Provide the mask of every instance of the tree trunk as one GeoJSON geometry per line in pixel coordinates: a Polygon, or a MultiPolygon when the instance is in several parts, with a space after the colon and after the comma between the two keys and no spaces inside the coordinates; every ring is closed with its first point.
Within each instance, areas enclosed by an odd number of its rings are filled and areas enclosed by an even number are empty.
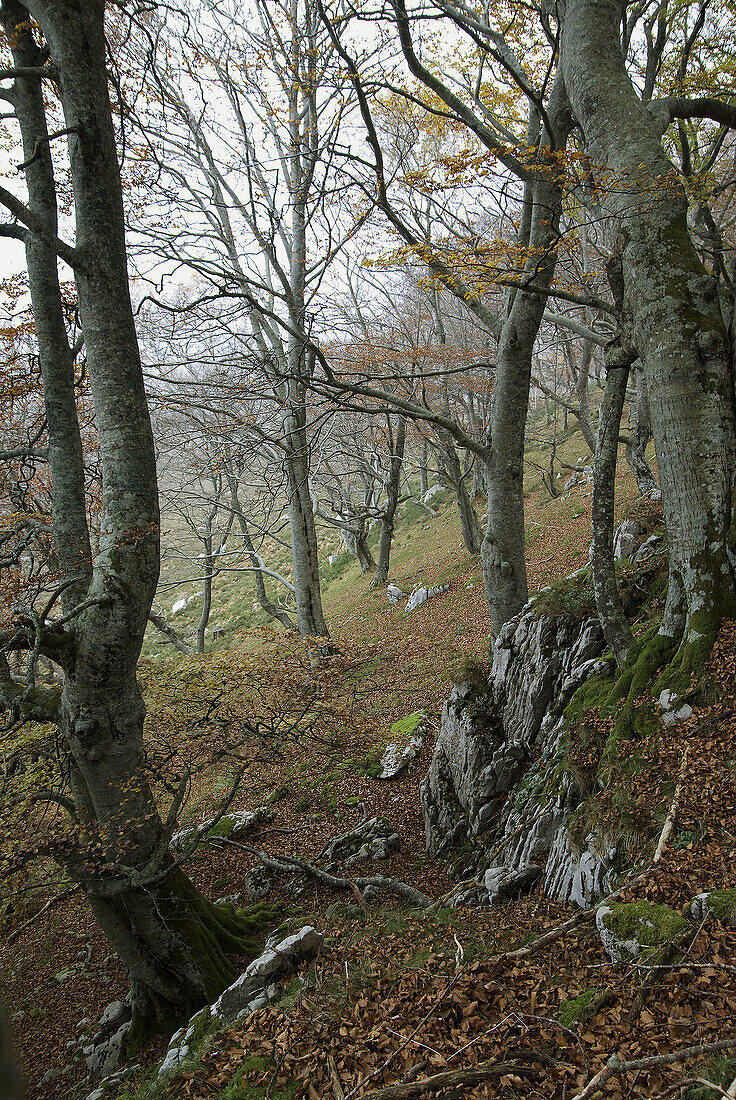
{"type": "Polygon", "coordinates": [[[292,410],[288,418],[289,426],[286,435],[287,454],[286,463],[289,495],[288,508],[291,535],[295,596],[297,608],[297,627],[301,637],[329,637],[322,607],[315,522],[309,486],[309,452],[303,409],[292,410]]]}
{"type": "MultiPolygon", "coordinates": [[[[92,558],[85,506],[84,464],[74,385],[74,360],[68,341],[60,290],[56,254],[29,232],[26,237],[26,260],[42,378],[48,431],[49,463],[52,481],[54,549],[59,568],[68,576],[79,578],[62,593],[62,605],[68,613],[85,594],[92,573],[92,558]]],[[[30,162],[25,170],[30,209],[42,219],[50,232],[56,234],[58,225],[56,188],[51,158],[41,79],[27,78],[14,82],[14,109],[20,125],[25,160],[30,162]]],[[[41,67],[44,59],[31,30],[26,9],[14,0],[3,0],[0,14],[16,67],[41,67]]]]}
{"type": "Polygon", "coordinates": [[[609,373],[601,411],[595,457],[595,469],[592,508],[592,563],[596,606],[606,642],[611,648],[618,666],[623,667],[633,639],[621,602],[616,576],[613,549],[615,481],[620,421],[624,404],[631,356],[609,357],[609,373]]]}
{"type": "Polygon", "coordinates": [[[274,603],[268,597],[263,576],[260,571],[261,561],[255,549],[239,497],[237,480],[232,474],[228,473],[228,482],[230,490],[231,506],[238,520],[244,545],[254,567],[254,575],[257,598],[262,608],[269,616],[282,624],[286,629],[292,631],[296,629],[288,612],[274,603]]]}
{"type": "MultiPolygon", "coordinates": [[[[134,1013],[140,1021],[186,1015],[218,993],[235,975],[225,952],[244,953],[244,942],[236,942],[238,923],[231,913],[209,904],[179,868],[172,868],[167,833],[162,824],[147,778],[143,753],[142,727],[145,710],[133,669],[115,666],[105,661],[95,668],[84,651],[75,666],[76,677],[67,677],[63,688],[60,728],[74,760],[73,788],[80,819],[81,847],[67,866],[72,877],[80,882],[100,924],[117,951],[130,980],[134,1013]]],[[[118,626],[95,608],[85,613],[87,631],[95,633],[95,651],[108,658],[120,650],[118,626]]]]}
{"type": "MultiPolygon", "coordinates": [[[[381,517],[381,522],[377,565],[373,581],[373,585],[386,584],[389,578],[390,555],[394,530],[395,516],[399,498],[406,437],[406,417],[399,417],[395,439],[392,438],[390,415],[387,415],[389,430],[389,440],[391,448],[389,471],[385,485],[387,501],[381,517]]],[[[426,461],[424,470],[426,482],[426,461]]]]}
{"type": "Polygon", "coordinates": [[[448,484],[455,491],[461,528],[461,534],[465,547],[471,555],[476,556],[480,553],[483,539],[483,533],[474,506],[467,489],[465,476],[453,441],[445,432],[439,432],[443,472],[448,484]]]}
{"type": "Polygon", "coordinates": [[[591,418],[589,392],[589,383],[590,365],[592,360],[593,346],[591,340],[584,340],[576,384],[576,392],[579,404],[578,420],[585,441],[591,453],[595,453],[596,445],[596,434],[593,428],[591,418]]]}
{"type": "Polygon", "coordinates": [[[426,441],[422,441],[420,451],[419,466],[420,488],[420,498],[423,498],[428,491],[428,449],[426,441]]]}
{"type": "Polygon", "coordinates": [[[669,542],[671,582],[680,586],[685,618],[684,641],[691,653],[682,652],[679,662],[685,669],[709,650],[723,615],[736,611],[736,593],[729,541],[736,433],[730,350],[719,307],[716,284],[700,261],[687,229],[687,198],[663,149],[654,120],[638,97],[625,69],[620,42],[622,0],[568,0],[561,39],[561,65],[574,113],[584,134],[588,154],[607,176],[612,172],[618,183],[601,194],[610,214],[621,222],[616,252],[620,255],[624,310],[645,376],[669,542]]]}
{"type": "MultiPolygon", "coordinates": [[[[488,500],[487,525],[481,549],[483,579],[490,613],[492,637],[496,636],[504,623],[521,610],[528,597],[525,553],[523,480],[525,431],[529,400],[533,349],[546,305],[545,294],[530,294],[519,290],[512,293],[498,344],[489,447],[484,460],[488,500]]],[[[562,183],[553,174],[551,179],[541,179],[525,185],[525,223],[529,225],[529,237],[521,242],[531,253],[526,265],[538,286],[548,288],[553,280],[562,201],[562,183]]],[[[558,150],[565,147],[572,123],[564,87],[558,77],[546,111],[556,134],[547,136],[558,150]]]]}
{"type": "Polygon", "coordinates": [[[376,568],[376,563],[366,543],[367,533],[365,525],[358,520],[353,527],[341,526],[340,531],[342,540],[349,554],[357,559],[363,574],[370,572],[376,568]]]}
{"type": "Polygon", "coordinates": [[[485,482],[483,464],[476,458],[473,468],[473,475],[471,495],[474,500],[481,496],[485,497],[487,494],[487,488],[485,482]]]}
{"type": "MultiPolygon", "coordinates": [[[[63,629],[42,634],[42,652],[61,663],[64,675],[59,720],[65,766],[79,821],[80,849],[66,854],[70,874],[80,882],[132,981],[134,1018],[187,1013],[221,989],[233,972],[223,953],[243,947],[180,870],[171,870],[167,836],[146,776],[143,743],[144,707],[136,680],[136,666],[159,573],[159,518],[154,449],[128,287],[122,197],[108,92],[103,0],[84,0],[61,5],[52,0],[35,0],[27,5],[48,45],[68,128],[76,234],[76,283],[100,453],[103,485],[100,548],[93,565],[79,550],[85,539],[79,463],[81,448],[69,384],[69,364],[56,315],[57,373],[44,384],[49,424],[56,424],[49,454],[54,490],[54,537],[64,582],[74,580],[73,614],[63,629]],[[68,543],[69,524],[61,512],[74,500],[76,532],[68,543]]],[[[45,285],[44,295],[58,294],[58,283],[35,241],[28,247],[33,286],[45,285]]]]}
{"type": "Polygon", "coordinates": [[[635,370],[634,375],[636,393],[632,422],[631,438],[626,448],[626,458],[635,477],[639,491],[642,496],[652,494],[657,488],[657,482],[645,454],[646,447],[651,437],[651,427],[645,379],[642,370],[635,370]]]}

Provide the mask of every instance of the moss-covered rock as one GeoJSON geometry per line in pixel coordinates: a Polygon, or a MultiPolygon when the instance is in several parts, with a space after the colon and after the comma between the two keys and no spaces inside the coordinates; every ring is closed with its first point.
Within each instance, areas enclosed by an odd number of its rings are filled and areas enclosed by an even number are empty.
{"type": "Polygon", "coordinates": [[[565,1028],[574,1028],[585,1016],[593,1001],[598,997],[602,990],[596,988],[592,988],[583,992],[576,997],[565,1000],[560,1006],[558,1017],[559,1023],[565,1028]]]}
{"type": "Polygon", "coordinates": [[[601,906],[596,913],[596,924],[605,950],[613,962],[637,957],[649,949],[657,948],[672,939],[688,925],[686,919],[667,906],[640,901],[632,903],[616,903],[601,906]]]}
{"type": "Polygon", "coordinates": [[[710,914],[727,925],[736,926],[736,888],[730,889],[720,889],[700,894],[694,899],[689,908],[691,915],[697,919],[701,919],[710,914]]]}

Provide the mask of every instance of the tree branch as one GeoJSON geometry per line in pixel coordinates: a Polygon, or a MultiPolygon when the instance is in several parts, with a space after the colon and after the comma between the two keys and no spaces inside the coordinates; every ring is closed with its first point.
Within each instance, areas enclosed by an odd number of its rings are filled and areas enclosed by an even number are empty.
{"type": "Polygon", "coordinates": [[[73,268],[80,266],[80,258],[76,248],[63,241],[54,233],[48,229],[44,220],[31,210],[16,196],[0,184],[0,202],[32,233],[51,249],[66,263],[73,268]]]}
{"type": "Polygon", "coordinates": [[[663,134],[674,119],[706,118],[732,129],[736,129],[736,104],[730,104],[714,98],[670,97],[653,101],[647,106],[663,134]]]}

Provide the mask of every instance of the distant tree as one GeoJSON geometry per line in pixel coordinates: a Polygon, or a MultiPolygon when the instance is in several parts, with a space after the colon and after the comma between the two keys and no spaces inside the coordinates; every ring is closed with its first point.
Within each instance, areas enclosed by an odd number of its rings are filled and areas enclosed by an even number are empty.
{"type": "Polygon", "coordinates": [[[321,599],[317,542],[310,487],[312,468],[309,393],[321,323],[318,295],[335,256],[355,228],[353,216],[345,216],[339,167],[346,154],[339,134],[349,103],[345,80],[312,0],[251,0],[246,20],[240,5],[207,4],[207,19],[182,19],[169,35],[169,48],[152,54],[150,89],[157,110],[139,118],[146,155],[156,162],[161,177],[147,221],[148,249],[154,249],[167,265],[186,265],[198,278],[191,300],[222,301],[223,317],[211,316],[212,324],[238,331],[254,369],[250,374],[272,409],[270,438],[286,474],[298,629],[303,636],[328,635],[321,599]],[[169,204],[174,189],[181,216],[162,219],[155,204],[169,204]],[[180,71],[171,61],[180,58],[180,71]]]}

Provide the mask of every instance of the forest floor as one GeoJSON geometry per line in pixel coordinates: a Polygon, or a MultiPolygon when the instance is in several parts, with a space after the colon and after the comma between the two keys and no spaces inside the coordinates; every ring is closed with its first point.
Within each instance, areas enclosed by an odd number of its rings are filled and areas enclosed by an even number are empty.
{"type": "MultiPolygon", "coordinates": [[[[536,895],[488,909],[444,909],[417,916],[389,903],[372,907],[367,915],[349,896],[311,886],[299,898],[291,925],[313,924],[327,937],[325,950],[282,1001],[213,1036],[198,1061],[158,1092],[150,1090],[145,1068],[160,1058],[170,1036],[157,1036],[142,1054],[143,1073],[128,1084],[126,1096],[242,1100],[368,1096],[385,1085],[502,1060],[496,1075],[470,1087],[446,1083],[433,1093],[448,1100],[476,1097],[574,1097],[614,1055],[630,1060],[713,1043],[736,1035],[736,929],[718,921],[696,924],[671,961],[657,969],[609,962],[590,918],[524,956],[509,953],[570,919],[571,909],[536,895]]],[[[270,852],[314,858],[328,840],[367,816],[384,815],[400,835],[400,849],[381,868],[440,900],[453,886],[443,866],[425,855],[418,787],[432,757],[432,736],[407,771],[389,782],[372,777],[369,765],[393,722],[421,709],[435,731],[458,664],[465,659],[487,664],[489,628],[479,566],[459,544],[459,524],[452,500],[443,501],[435,518],[416,509],[397,530],[391,579],[409,592],[413,583],[449,583],[449,589],[407,617],[348,562],[326,578],[325,599],[331,632],[348,651],[365,654],[365,674],[356,684],[356,703],[370,719],[344,725],[328,744],[288,741],[266,760],[254,754],[232,807],[252,809],[271,800],[274,818],[247,841],[270,852]]],[[[62,1075],[81,1029],[96,1022],[105,1006],[126,993],[124,973],[79,896],[41,892],[6,925],[0,952],[0,983],[31,1100],[85,1097],[83,1061],[62,1075]]],[[[710,665],[711,703],[696,706],[692,718],[655,736],[631,793],[645,800],[661,799],[663,818],[675,778],[682,776],[676,831],[662,859],[629,894],[681,910],[699,891],[736,886],[736,718],[736,625],[727,622],[710,665]]],[[[553,500],[531,477],[527,513],[530,589],[564,578],[587,561],[590,521],[590,487],[584,484],[553,500]]],[[[736,1059],[727,1051],[611,1077],[603,1089],[609,1097],[653,1097],[689,1078],[678,1094],[697,1100],[724,1094],[695,1080],[707,1077],[726,1090],[736,1075],[736,1059]]],[[[246,851],[213,843],[203,847],[190,865],[193,879],[212,898],[239,893],[255,859],[246,851]]],[[[207,773],[193,791],[188,820],[197,821],[216,805],[223,778],[207,773]]],[[[237,631],[237,613],[231,609],[233,624],[227,652],[257,652],[259,635],[237,631]]],[[[637,497],[632,481],[623,469],[617,494],[621,512],[637,497]]],[[[179,659],[148,657],[142,675],[150,680],[151,660],[169,675],[179,659]]],[[[568,462],[583,453],[578,435],[569,437],[568,462]]]]}

